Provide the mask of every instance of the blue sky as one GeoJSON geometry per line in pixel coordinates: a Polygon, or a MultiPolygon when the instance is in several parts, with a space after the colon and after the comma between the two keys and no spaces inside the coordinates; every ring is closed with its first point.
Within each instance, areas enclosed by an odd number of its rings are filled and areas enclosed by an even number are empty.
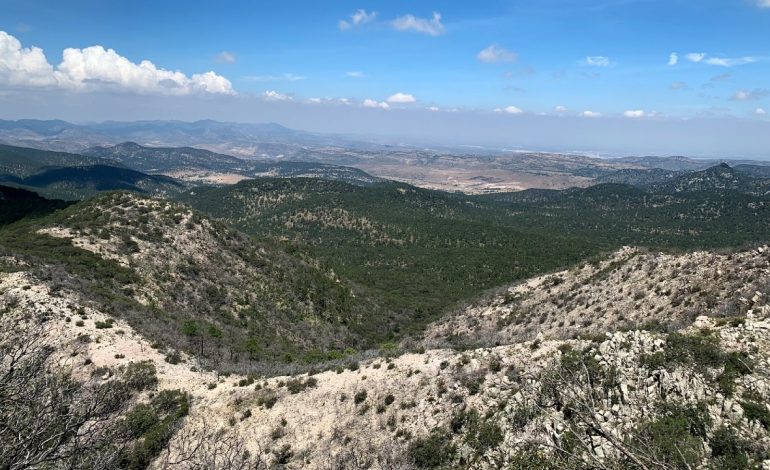
{"type": "MultiPolygon", "coordinates": [[[[433,109],[439,113],[460,112],[531,116],[542,114],[588,118],[669,119],[728,118],[767,121],[770,110],[770,0],[558,0],[464,2],[416,1],[295,1],[265,2],[224,0],[217,3],[188,1],[68,1],[3,0],[0,30],[6,32],[6,56],[14,53],[7,37],[17,41],[22,55],[32,47],[41,48],[47,62],[30,67],[18,61],[16,75],[0,66],[0,89],[12,105],[11,95],[75,94],[68,102],[94,102],[84,95],[101,93],[134,95],[137,106],[157,95],[174,95],[177,100],[199,100],[201,94],[228,96],[214,106],[238,108],[237,118],[248,119],[242,107],[259,107],[261,102],[291,102],[296,113],[318,113],[310,108],[321,106],[371,107],[371,113],[433,109]],[[150,61],[156,70],[144,75],[135,71],[142,60],[150,61]],[[61,51],[74,47],[75,53],[64,61],[61,51]],[[96,45],[104,47],[101,51],[85,49],[96,45]],[[208,77],[194,77],[212,70],[208,77]]],[[[0,40],[0,65],[4,57],[0,40]]],[[[62,110],[70,118],[73,110],[62,110]]]]}

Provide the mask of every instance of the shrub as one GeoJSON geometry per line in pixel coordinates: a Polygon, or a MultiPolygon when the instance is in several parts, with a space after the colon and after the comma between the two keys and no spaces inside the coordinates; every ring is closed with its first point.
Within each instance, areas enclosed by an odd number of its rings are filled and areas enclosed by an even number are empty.
{"type": "Polygon", "coordinates": [[[451,443],[451,439],[446,431],[438,429],[434,429],[427,437],[415,439],[409,446],[408,453],[415,465],[419,468],[440,468],[451,462],[454,457],[456,450],[455,446],[451,443]]]}
{"type": "Polygon", "coordinates": [[[738,470],[746,468],[750,468],[747,452],[750,448],[749,444],[743,440],[739,438],[733,429],[723,427],[715,431],[709,442],[711,449],[711,455],[714,460],[715,468],[738,470]]]}
{"type": "Polygon", "coordinates": [[[178,422],[189,413],[189,397],[184,393],[178,390],[164,390],[154,397],[149,404],[139,404],[127,413],[124,423],[124,428],[129,435],[135,439],[134,444],[120,456],[120,466],[122,468],[146,468],[166,445],[173,435],[177,428],[178,422]]]}
{"type": "Polygon", "coordinates": [[[268,388],[259,391],[256,401],[257,405],[263,406],[267,409],[272,408],[277,401],[278,398],[276,393],[272,390],[268,388]]]}
{"type": "Polygon", "coordinates": [[[705,404],[701,403],[696,407],[667,406],[660,410],[662,414],[658,419],[642,424],[639,429],[638,439],[655,457],[658,461],[673,467],[686,467],[693,468],[698,467],[702,458],[703,440],[711,423],[705,404]]]}
{"type": "Polygon", "coordinates": [[[172,350],[166,354],[165,359],[166,362],[173,365],[178,364],[182,362],[182,358],[181,354],[177,351],[176,350],[172,350]]]}
{"type": "Polygon", "coordinates": [[[744,411],[744,416],[750,421],[755,421],[761,424],[766,430],[770,430],[770,412],[764,404],[750,400],[740,401],[740,404],[744,411]]]}
{"type": "Polygon", "coordinates": [[[108,329],[113,327],[113,320],[109,319],[106,321],[95,321],[95,328],[98,329],[108,329]]]}
{"type": "Polygon", "coordinates": [[[354,396],[354,403],[357,405],[365,401],[368,395],[366,390],[363,390],[356,392],[354,396]]]}

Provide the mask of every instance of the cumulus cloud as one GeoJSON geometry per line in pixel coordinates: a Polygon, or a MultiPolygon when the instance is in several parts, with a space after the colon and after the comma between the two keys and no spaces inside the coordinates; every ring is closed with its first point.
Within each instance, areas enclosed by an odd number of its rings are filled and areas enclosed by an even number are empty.
{"type": "Polygon", "coordinates": [[[769,94],[770,94],[770,90],[764,89],[755,89],[750,91],[744,90],[737,90],[731,98],[732,101],[755,101],[769,94]]]}
{"type": "Polygon", "coordinates": [[[672,52],[669,56],[668,65],[671,66],[675,65],[678,63],[679,57],[677,53],[676,52],[672,52]]]}
{"type": "Polygon", "coordinates": [[[497,113],[514,114],[522,114],[523,110],[515,106],[510,105],[504,108],[497,108],[493,111],[497,113]]]}
{"type": "Polygon", "coordinates": [[[430,106],[425,109],[435,112],[436,112],[440,110],[440,108],[436,106],[430,106]]]}
{"type": "Polygon", "coordinates": [[[396,18],[392,23],[393,27],[400,31],[413,31],[432,36],[437,36],[442,34],[446,31],[441,21],[441,14],[437,12],[433,12],[432,19],[419,18],[409,14],[396,18]]]}
{"type": "Polygon", "coordinates": [[[414,103],[417,99],[411,94],[404,93],[398,92],[387,98],[386,102],[393,104],[407,104],[414,103]]]}
{"type": "Polygon", "coordinates": [[[42,50],[36,47],[24,48],[16,38],[0,30],[0,84],[15,86],[47,87],[57,85],[53,67],[49,64],[42,50]]]}
{"type": "Polygon", "coordinates": [[[590,118],[596,118],[601,117],[601,113],[589,110],[588,110],[581,112],[580,116],[590,118]]]}
{"type": "Polygon", "coordinates": [[[625,117],[630,118],[641,118],[645,116],[645,112],[642,110],[626,110],[623,114],[625,117]]]}
{"type": "Polygon", "coordinates": [[[339,20],[338,24],[339,30],[348,30],[355,27],[369,23],[375,20],[378,14],[376,11],[368,12],[363,9],[359,9],[349,16],[350,20],[339,20]]]}
{"type": "Polygon", "coordinates": [[[222,51],[215,57],[215,61],[218,63],[228,64],[232,64],[236,62],[236,58],[234,54],[230,52],[226,51],[222,51]]]}
{"type": "Polygon", "coordinates": [[[348,71],[350,72],[346,72],[346,76],[352,78],[361,78],[365,76],[365,75],[363,72],[359,71],[348,71]]]}
{"type": "Polygon", "coordinates": [[[294,101],[293,97],[289,95],[280,93],[274,90],[268,90],[263,92],[262,97],[265,101],[275,102],[282,101],[286,102],[290,101],[294,101]]]}
{"type": "Polygon", "coordinates": [[[586,56],[584,63],[586,65],[600,67],[607,67],[611,65],[611,62],[609,58],[604,56],[586,56]]]}
{"type": "Polygon", "coordinates": [[[508,62],[514,62],[517,58],[517,54],[495,44],[493,44],[480,51],[477,55],[478,60],[485,63],[508,62]]]}
{"type": "Polygon", "coordinates": [[[558,113],[563,113],[568,111],[568,109],[567,107],[562,105],[559,105],[554,107],[554,111],[558,113]]]}
{"type": "MultiPolygon", "coordinates": [[[[763,116],[767,114],[767,112],[762,108],[756,108],[755,113],[757,115],[763,116]]],[[[770,3],[770,0],[769,1],[770,3]]]]}
{"type": "Polygon", "coordinates": [[[362,105],[368,108],[372,108],[389,109],[390,105],[386,102],[378,102],[375,100],[366,98],[363,102],[362,105]]]}
{"type": "Polygon", "coordinates": [[[93,46],[82,49],[68,48],[63,51],[62,62],[54,68],[47,60],[42,50],[36,47],[24,48],[16,38],[0,30],[0,86],[5,85],[15,87],[46,87],[80,91],[109,90],[146,94],[184,95],[194,93],[234,94],[235,93],[229,80],[213,72],[209,72],[188,76],[178,71],[171,71],[156,67],[152,62],[145,60],[137,64],[132,62],[111,49],[106,49],[101,46],[93,46]]]}

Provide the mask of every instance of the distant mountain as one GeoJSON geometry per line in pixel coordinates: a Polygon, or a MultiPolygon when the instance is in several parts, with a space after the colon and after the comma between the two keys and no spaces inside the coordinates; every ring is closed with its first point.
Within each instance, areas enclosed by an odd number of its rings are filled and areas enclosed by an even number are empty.
{"type": "Polygon", "coordinates": [[[654,184],[665,182],[673,179],[681,174],[679,171],[667,170],[656,168],[650,169],[623,169],[599,176],[596,180],[599,183],[608,183],[625,184],[640,187],[648,186],[654,184]]]}
{"type": "Polygon", "coordinates": [[[46,170],[18,181],[20,185],[33,188],[48,196],[57,197],[70,200],[80,199],[99,192],[118,190],[126,190],[154,196],[166,196],[174,194],[186,189],[186,185],[172,178],[160,175],[150,175],[128,169],[102,165],[56,168],[46,170]]]}
{"type": "Polygon", "coordinates": [[[69,153],[47,151],[30,148],[4,145],[0,145],[0,174],[9,175],[22,178],[35,174],[46,168],[87,166],[92,165],[104,165],[121,166],[116,162],[101,158],[69,153]]]}
{"type": "Polygon", "coordinates": [[[142,145],[165,146],[195,146],[247,156],[259,156],[263,154],[291,156],[305,147],[344,146],[350,148],[378,148],[383,146],[361,142],[341,136],[330,134],[320,134],[290,129],[275,123],[238,123],[203,120],[193,122],[173,121],[146,121],[124,122],[109,121],[101,123],[78,125],[62,121],[20,120],[16,121],[0,120],[0,142],[49,150],[81,151],[90,147],[112,145],[127,141],[137,142],[142,145]]]}
{"type": "Polygon", "coordinates": [[[88,155],[113,160],[135,170],[150,173],[159,173],[196,181],[207,180],[213,182],[228,174],[239,175],[245,178],[268,177],[286,178],[291,177],[308,177],[349,182],[355,184],[372,184],[383,180],[372,176],[361,170],[353,168],[313,162],[267,161],[246,160],[201,149],[188,147],[147,147],[131,142],[125,142],[118,145],[109,147],[93,147],[82,152],[88,155]]]}
{"type": "Polygon", "coordinates": [[[29,216],[43,215],[62,208],[67,207],[69,203],[59,200],[52,200],[46,199],[33,192],[18,188],[0,185],[0,226],[8,224],[29,216]]]}
{"type": "Polygon", "coordinates": [[[739,164],[732,167],[737,172],[750,176],[760,178],[770,178],[770,166],[751,164],[739,164]]]}
{"type": "Polygon", "coordinates": [[[673,171],[696,171],[705,169],[723,162],[724,160],[709,159],[709,160],[694,159],[682,156],[671,156],[667,157],[653,156],[643,156],[641,157],[626,157],[613,159],[617,161],[632,164],[651,169],[654,168],[673,171]]]}
{"type": "Polygon", "coordinates": [[[731,168],[726,162],[702,171],[687,173],[667,182],[652,185],[651,190],[658,192],[688,192],[711,191],[730,190],[748,194],[765,195],[770,191],[770,179],[754,178],[731,168]]]}
{"type": "Polygon", "coordinates": [[[119,161],[92,156],[0,145],[0,183],[30,189],[50,198],[73,200],[81,199],[102,191],[119,190],[128,190],[155,196],[166,196],[185,190],[187,186],[167,176],[151,175],[123,167],[119,161]]]}
{"type": "Polygon", "coordinates": [[[206,170],[211,171],[243,173],[249,168],[244,160],[234,157],[216,153],[206,150],[188,147],[146,147],[133,142],[125,142],[117,145],[106,147],[102,146],[86,149],[82,153],[86,155],[113,160],[137,171],[157,173],[165,173],[177,171],[206,170]]]}

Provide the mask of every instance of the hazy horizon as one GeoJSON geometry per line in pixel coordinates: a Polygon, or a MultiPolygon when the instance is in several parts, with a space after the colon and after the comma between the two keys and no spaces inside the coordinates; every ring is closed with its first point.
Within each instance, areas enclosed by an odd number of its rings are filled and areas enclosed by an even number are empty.
{"type": "Polygon", "coordinates": [[[770,159],[770,50],[770,4],[765,0],[717,0],[701,2],[651,0],[607,1],[545,0],[541,2],[492,1],[481,5],[398,1],[383,3],[337,1],[320,4],[291,1],[260,9],[239,0],[220,10],[175,1],[152,4],[115,2],[95,8],[88,0],[59,10],[40,0],[8,0],[0,22],[0,118],[56,118],[71,121],[198,119],[241,122],[277,122],[292,128],[318,132],[368,136],[433,145],[592,152],[615,155],[647,154],[770,159]]]}

